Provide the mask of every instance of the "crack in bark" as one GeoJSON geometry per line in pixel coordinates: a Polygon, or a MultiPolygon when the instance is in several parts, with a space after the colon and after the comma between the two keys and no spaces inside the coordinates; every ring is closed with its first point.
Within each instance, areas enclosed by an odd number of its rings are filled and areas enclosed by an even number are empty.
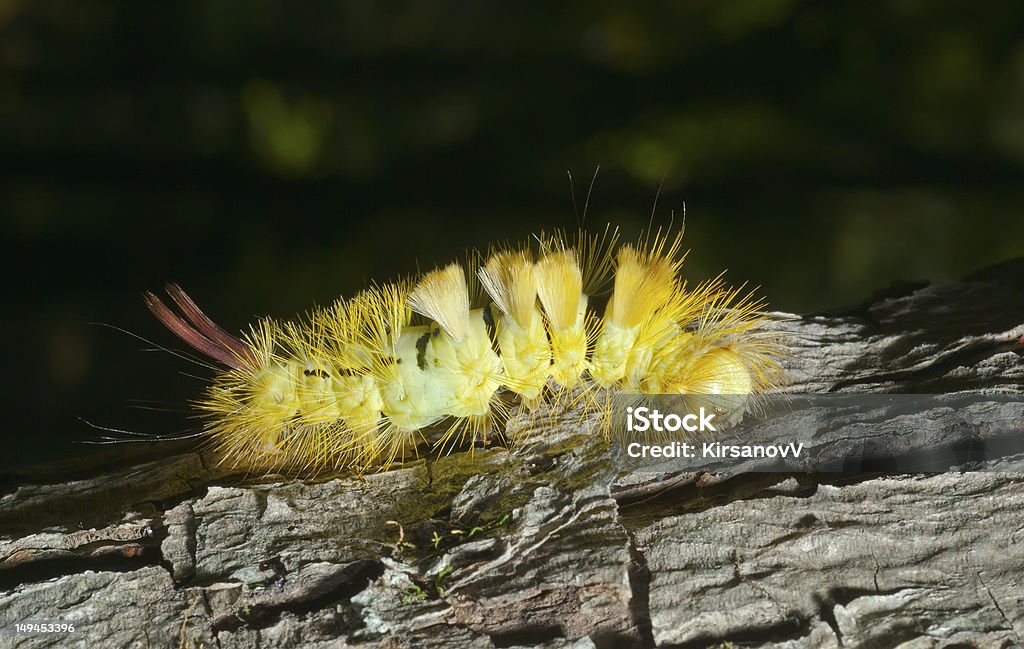
{"type": "Polygon", "coordinates": [[[384,574],[384,565],[380,562],[367,559],[350,564],[337,573],[324,580],[310,584],[301,584],[296,588],[286,593],[283,598],[249,604],[232,613],[223,615],[212,622],[211,627],[214,632],[227,631],[235,631],[243,626],[255,629],[266,628],[276,623],[285,612],[300,616],[306,615],[322,610],[339,601],[348,600],[368,587],[370,583],[384,574]]]}
{"type": "Polygon", "coordinates": [[[1008,631],[1012,632],[1015,639],[1019,644],[1024,644],[1021,637],[1017,632],[1013,624],[1006,614],[1002,607],[983,578],[980,571],[974,571],[985,590],[987,595],[1005,623],[1008,631]]]}
{"type": "Polygon", "coordinates": [[[127,573],[149,566],[160,566],[162,558],[158,547],[133,543],[123,543],[120,547],[131,548],[130,554],[103,555],[96,557],[66,557],[28,562],[11,568],[0,570],[0,591],[12,591],[20,587],[71,575],[79,574],[85,571],[127,573]]]}
{"type": "Polygon", "coordinates": [[[1004,341],[984,341],[955,350],[924,366],[865,375],[836,381],[828,392],[839,392],[849,387],[863,385],[872,385],[894,383],[901,385],[901,391],[911,391],[917,386],[924,386],[936,380],[947,379],[950,372],[961,367],[972,367],[999,354],[1017,349],[1017,341],[1012,339],[1004,341]]]}
{"type": "Polygon", "coordinates": [[[631,599],[629,608],[632,621],[640,636],[639,640],[645,646],[654,646],[653,630],[650,612],[650,584],[651,576],[644,553],[638,546],[632,532],[623,528],[627,536],[630,560],[627,571],[631,594],[631,599]]]}

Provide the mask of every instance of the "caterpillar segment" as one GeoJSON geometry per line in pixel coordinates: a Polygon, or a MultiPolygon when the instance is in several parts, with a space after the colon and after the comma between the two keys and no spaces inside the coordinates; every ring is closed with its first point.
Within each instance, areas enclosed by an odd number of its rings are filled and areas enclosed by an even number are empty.
{"type": "Polygon", "coordinates": [[[495,323],[495,335],[504,372],[504,385],[511,391],[519,395],[528,408],[538,404],[550,373],[552,355],[543,315],[537,306],[537,274],[532,254],[527,251],[503,251],[492,255],[478,272],[481,284],[492,300],[490,316],[495,323]]]}
{"type": "Polygon", "coordinates": [[[544,402],[573,406],[582,401],[581,418],[598,411],[606,433],[612,422],[612,394],[630,399],[659,394],[682,395],[691,406],[712,406],[734,420],[742,416],[748,396],[763,393],[782,383],[782,340],[765,326],[764,303],[753,293],[727,287],[721,276],[690,288],[678,277],[685,257],[679,233],[658,232],[620,246],[616,229],[597,234],[538,234],[534,246],[504,246],[425,273],[418,280],[375,285],[353,297],[313,311],[295,322],[260,321],[241,339],[221,329],[175,284],[166,287],[173,309],[149,292],[145,301],[156,317],[189,346],[224,366],[196,405],[205,418],[208,437],[225,463],[238,469],[311,473],[343,469],[381,469],[414,456],[425,442],[445,452],[502,434],[511,396],[532,411],[544,402]],[[610,280],[611,291],[600,315],[589,301],[610,280]]]}

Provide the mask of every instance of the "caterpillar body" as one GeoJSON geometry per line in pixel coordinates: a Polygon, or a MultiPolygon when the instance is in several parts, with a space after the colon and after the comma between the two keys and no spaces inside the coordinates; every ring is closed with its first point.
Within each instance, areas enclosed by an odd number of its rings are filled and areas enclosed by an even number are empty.
{"type": "Polygon", "coordinates": [[[542,233],[526,244],[494,246],[486,255],[471,252],[468,263],[453,263],[415,278],[377,285],[289,323],[264,318],[242,337],[233,336],[214,323],[178,285],[166,288],[176,312],[149,291],[145,302],[157,318],[189,346],[224,366],[196,405],[205,418],[205,433],[226,465],[247,470],[319,472],[328,470],[384,468],[411,455],[425,441],[445,451],[503,434],[502,424],[517,401],[524,409],[569,396],[586,409],[608,409],[606,394],[747,395],[762,393],[782,382],[780,338],[765,328],[764,302],[753,293],[726,286],[721,276],[690,287],[678,276],[685,257],[680,232],[657,231],[620,246],[618,231],[609,227],[600,233],[542,233]],[[602,311],[596,297],[609,282],[612,289],[602,311]]]}

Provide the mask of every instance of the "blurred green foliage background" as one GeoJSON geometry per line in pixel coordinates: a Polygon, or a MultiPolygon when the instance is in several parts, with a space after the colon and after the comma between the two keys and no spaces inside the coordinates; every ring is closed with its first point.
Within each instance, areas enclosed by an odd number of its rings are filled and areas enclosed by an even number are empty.
{"type": "Polygon", "coordinates": [[[157,433],[196,426],[186,415],[131,408],[128,399],[178,410],[203,387],[202,372],[164,354],[140,354],[141,342],[90,322],[110,323],[167,345],[173,339],[147,314],[139,292],[179,280],[227,329],[243,329],[257,313],[284,317],[383,279],[450,260],[466,247],[523,237],[543,227],[576,225],[566,171],[572,171],[580,209],[596,165],[601,165],[586,218],[594,225],[612,221],[633,235],[648,223],[660,187],[655,220],[663,224],[687,206],[688,276],[698,280],[728,267],[731,279],[759,284],[775,308],[800,312],[852,305],[896,279],[947,280],[1024,252],[1024,220],[1019,217],[1024,166],[1024,3],[917,0],[809,2],[758,0],[629,3],[602,1],[566,3],[196,1],[175,3],[103,2],[88,0],[0,0],[0,197],[9,301],[5,319],[8,463],[15,464],[76,452],[69,442],[98,435],[75,416],[106,425],[157,433]]]}

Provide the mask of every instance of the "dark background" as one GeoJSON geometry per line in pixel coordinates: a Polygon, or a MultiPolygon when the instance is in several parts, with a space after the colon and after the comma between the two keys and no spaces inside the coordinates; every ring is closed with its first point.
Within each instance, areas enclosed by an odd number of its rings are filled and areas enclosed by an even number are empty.
{"type": "Polygon", "coordinates": [[[633,235],[648,222],[658,189],[657,222],[687,207],[688,277],[698,280],[727,267],[732,280],[759,283],[775,308],[800,312],[848,306],[896,280],[946,280],[1024,253],[1024,225],[1019,216],[1024,166],[1024,3],[903,0],[873,3],[766,0],[631,3],[287,2],[209,0],[178,3],[0,0],[0,197],[7,285],[4,330],[5,464],[16,466],[92,450],[74,443],[99,436],[77,418],[148,433],[166,433],[196,425],[182,413],[138,409],[136,400],[177,411],[202,390],[204,372],[92,321],[114,325],[167,345],[173,339],[144,309],[140,291],[178,280],[229,330],[242,329],[258,314],[285,317],[382,279],[447,261],[468,247],[576,223],[566,171],[574,173],[580,208],[595,167],[601,165],[587,217],[590,224],[613,222],[633,235]]]}

